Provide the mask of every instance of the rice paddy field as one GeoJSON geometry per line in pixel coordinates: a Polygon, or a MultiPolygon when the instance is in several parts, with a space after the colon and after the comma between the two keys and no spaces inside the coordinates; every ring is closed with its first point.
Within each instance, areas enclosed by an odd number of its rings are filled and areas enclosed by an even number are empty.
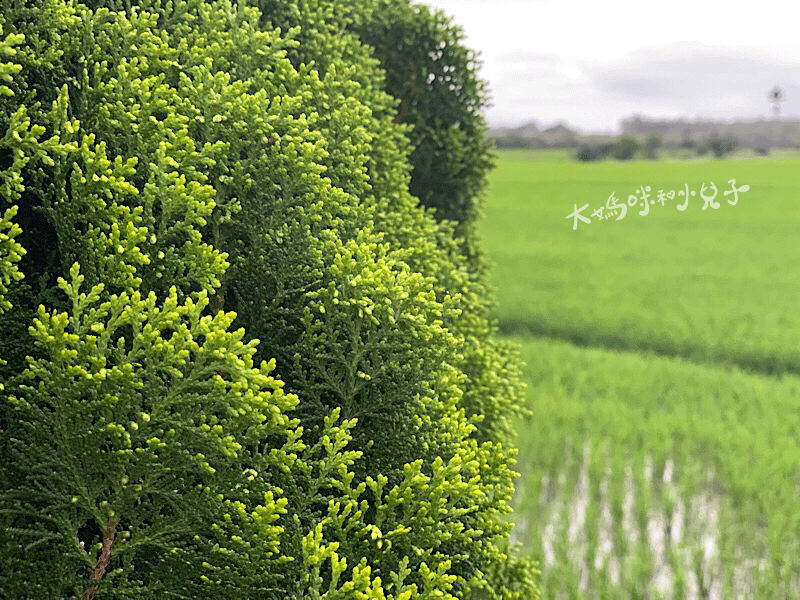
{"type": "Polygon", "coordinates": [[[800,204],[800,157],[582,163],[570,162],[558,153],[503,151],[492,175],[481,227],[482,242],[492,263],[501,331],[519,344],[525,362],[531,418],[518,423],[520,448],[514,538],[540,562],[543,599],[660,598],[800,598],[800,204]]]}

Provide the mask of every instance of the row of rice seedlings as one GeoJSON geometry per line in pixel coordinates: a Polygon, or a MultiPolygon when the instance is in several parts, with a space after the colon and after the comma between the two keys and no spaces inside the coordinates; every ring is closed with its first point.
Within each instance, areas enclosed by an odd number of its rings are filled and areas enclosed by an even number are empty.
{"type": "MultiPolygon", "coordinates": [[[[726,535],[726,531],[735,532],[735,512],[712,492],[713,474],[708,473],[706,481],[696,481],[693,493],[681,493],[673,481],[674,463],[670,461],[659,467],[647,455],[640,453],[631,461],[626,460],[624,449],[618,446],[609,453],[607,443],[600,445],[585,443],[581,453],[572,443],[565,448],[563,468],[558,474],[555,489],[541,490],[542,515],[546,515],[541,539],[545,578],[544,590],[550,597],[585,598],[604,598],[619,594],[633,598],[749,598],[755,593],[775,593],[775,582],[761,572],[736,577],[746,566],[742,552],[736,553],[738,535],[726,535]]],[[[798,582],[789,575],[783,588],[789,598],[797,588],[798,582]]]]}
{"type": "MultiPolygon", "coordinates": [[[[664,501],[669,495],[652,499],[643,533],[642,502],[634,500],[640,488],[655,490],[658,478],[648,481],[647,459],[637,462],[644,467],[639,476],[633,475],[640,469],[626,468],[625,488],[635,487],[634,494],[629,488],[622,502],[608,502],[610,480],[580,482],[569,484],[567,477],[562,477],[564,494],[559,499],[562,523],[568,513],[574,521],[585,522],[586,555],[583,561],[579,548],[582,541],[575,528],[566,531],[561,527],[562,543],[562,558],[566,555],[574,567],[570,570],[560,569],[556,576],[569,572],[569,585],[560,587],[555,578],[553,591],[563,590],[571,597],[606,597],[611,590],[601,588],[608,586],[625,589],[629,597],[711,598],[752,598],[754,594],[796,598],[800,583],[792,568],[797,546],[785,541],[766,555],[774,557],[779,550],[780,559],[772,562],[772,569],[764,569],[766,558],[756,561],[745,557],[759,554],[753,543],[743,552],[740,534],[750,528],[743,526],[737,527],[740,518],[732,509],[728,500],[714,493],[711,481],[699,482],[693,493],[672,501],[668,511],[664,501]],[[614,552],[591,552],[592,539],[608,538],[612,511],[622,515],[613,526],[622,533],[614,552]],[[575,509],[582,501],[566,498],[568,490],[575,491],[586,489],[584,520],[575,509]],[[623,566],[621,579],[619,568],[612,575],[615,563],[623,566]],[[576,596],[576,589],[587,594],[576,596]],[[571,507],[569,512],[562,508],[567,505],[571,507]],[[606,513],[606,518],[594,516],[606,513]]],[[[671,465],[663,471],[662,478],[669,482],[671,478],[671,465]]],[[[673,498],[677,497],[677,486],[666,486],[673,498]]]]}
{"type": "Polygon", "coordinates": [[[533,379],[536,418],[525,427],[526,486],[535,486],[531,478],[542,481],[535,499],[528,499],[529,539],[547,574],[548,565],[556,566],[554,548],[563,540],[561,554],[574,564],[567,570],[560,564],[558,573],[570,573],[570,586],[562,585],[555,570],[544,590],[576,590],[586,598],[640,595],[645,588],[649,597],[700,598],[800,597],[800,503],[800,412],[796,409],[800,380],[790,377],[782,380],[692,365],[666,359],[575,348],[553,341],[531,341],[531,350],[543,365],[533,379]],[[567,518],[583,524],[564,529],[567,518]],[[580,502],[573,496],[586,492],[580,502]]]}
{"type": "Polygon", "coordinates": [[[598,570],[607,563],[606,558],[610,555],[612,544],[610,533],[611,523],[611,511],[603,499],[607,494],[610,471],[610,465],[607,459],[609,444],[604,444],[602,448],[598,448],[599,451],[589,452],[587,457],[588,465],[588,470],[586,518],[587,553],[586,560],[588,567],[588,589],[595,589],[602,584],[598,581],[599,577],[607,576],[607,571],[599,574],[598,570]]]}

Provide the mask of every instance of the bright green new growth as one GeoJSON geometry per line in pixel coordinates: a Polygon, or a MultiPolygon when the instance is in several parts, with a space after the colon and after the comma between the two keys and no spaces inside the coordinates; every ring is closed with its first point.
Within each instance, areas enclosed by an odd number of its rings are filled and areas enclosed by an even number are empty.
{"type": "Polygon", "coordinates": [[[438,223],[409,192],[408,150],[372,51],[341,28],[350,21],[368,23],[372,2],[355,3],[347,12],[328,2],[244,2],[86,3],[46,0],[6,10],[4,27],[31,40],[15,57],[14,96],[0,100],[0,119],[18,134],[30,161],[18,164],[18,223],[14,267],[26,280],[6,283],[13,307],[0,322],[0,330],[32,333],[0,338],[8,400],[0,406],[2,496],[0,500],[0,595],[23,598],[72,595],[237,598],[527,598],[534,593],[527,562],[507,557],[514,452],[508,419],[521,396],[518,361],[494,336],[487,288],[448,222],[438,223]],[[84,276],[90,292],[79,292],[84,276]]]}
{"type": "Polygon", "coordinates": [[[279,553],[281,526],[275,523],[286,511],[287,499],[271,480],[297,468],[301,429],[284,414],[298,403],[295,395],[282,393],[282,382],[268,375],[274,364],[253,366],[254,342],[242,343],[243,331],[227,332],[234,316],[229,313],[202,316],[208,302],[205,291],[179,305],[174,287],[160,307],[154,294],[124,293],[100,304],[102,283],[81,294],[77,262],[71,271],[72,282],[59,281],[73,308],[67,313],[40,309],[30,333],[47,358],[30,361],[17,391],[9,397],[12,418],[24,424],[8,438],[15,487],[3,493],[4,513],[27,520],[27,526],[10,530],[24,547],[9,550],[3,584],[10,597],[53,597],[84,592],[88,579],[101,581],[109,596],[125,597],[125,590],[202,597],[201,581],[214,581],[218,590],[239,589],[241,578],[259,577],[248,584],[253,591],[275,586],[272,564],[285,562],[279,553]],[[182,580],[167,575],[170,571],[183,572],[193,568],[203,575],[182,580]],[[267,453],[259,449],[264,439],[283,440],[267,453]],[[257,561],[265,571],[251,574],[249,561],[257,561]]]}
{"type": "MultiPolygon", "coordinates": [[[[7,205],[18,200],[24,187],[21,182],[20,172],[30,159],[25,152],[36,145],[36,136],[42,132],[42,128],[29,129],[30,121],[26,116],[24,108],[20,107],[10,120],[6,131],[0,142],[0,147],[7,148],[13,152],[12,164],[0,172],[0,193],[4,201],[0,205],[0,314],[10,309],[12,304],[5,298],[10,282],[22,279],[23,275],[17,264],[26,251],[15,239],[21,232],[21,228],[13,220],[18,210],[17,205],[7,205]]],[[[0,55],[12,57],[16,54],[15,46],[22,43],[25,37],[21,34],[9,34],[0,44],[0,55]]],[[[20,65],[8,62],[0,62],[0,80],[9,84],[21,69],[20,65]]],[[[0,96],[13,96],[13,91],[4,84],[0,83],[0,96]]],[[[0,25],[0,36],[3,29],[0,25]]]]}
{"type": "Polygon", "coordinates": [[[21,233],[19,226],[12,221],[18,210],[17,206],[12,206],[6,210],[0,219],[0,261],[0,312],[10,309],[12,304],[4,299],[4,295],[8,290],[7,286],[12,280],[16,281],[22,279],[23,275],[16,266],[25,251],[23,247],[13,239],[21,233]]]}
{"type": "MultiPolygon", "coordinates": [[[[153,293],[143,300],[138,292],[116,296],[99,305],[102,284],[82,294],[77,263],[71,271],[72,282],[59,281],[73,308],[69,313],[40,309],[30,333],[48,358],[30,361],[16,395],[9,396],[13,416],[24,425],[8,441],[18,486],[4,494],[4,514],[28,519],[27,527],[10,530],[24,545],[22,549],[7,547],[5,589],[16,596],[77,594],[94,587],[113,598],[131,592],[212,598],[239,590],[268,593],[291,589],[295,577],[305,592],[327,587],[330,592],[362,589],[379,595],[384,591],[450,590],[457,577],[447,572],[455,557],[437,550],[462,528],[436,517],[443,510],[454,515],[484,512],[480,525],[464,533],[479,540],[492,524],[493,508],[488,496],[499,493],[508,502],[510,486],[501,491],[491,481],[503,479],[503,459],[488,445],[468,444],[447,462],[437,457],[426,476],[421,459],[404,467],[403,482],[386,490],[387,477],[369,478],[355,487],[349,468],[361,453],[345,450],[354,420],[338,422],[338,408],[326,420],[319,442],[308,449],[301,440],[302,428],[284,414],[297,404],[297,396],[282,393],[283,384],[268,374],[275,364],[252,365],[256,342],[242,343],[243,331],[227,332],[233,314],[202,315],[209,301],[205,291],[179,305],[174,287],[160,307],[153,293]],[[378,550],[395,548],[410,551],[418,575],[410,578],[408,554],[401,555],[391,583],[364,577],[372,571],[358,546],[366,543],[378,550]],[[283,537],[286,513],[303,516],[286,527],[309,532],[302,536],[302,567],[291,565],[293,538],[283,537]],[[327,516],[311,527],[304,509],[327,500],[327,516]],[[342,545],[361,561],[348,578],[341,578],[348,560],[335,552],[342,545]],[[331,579],[324,585],[317,566],[330,560],[331,579]],[[178,579],[168,573],[190,573],[195,570],[200,578],[178,579]],[[432,542],[421,548],[412,544],[423,535],[432,542]],[[88,589],[81,569],[92,573],[88,589]],[[45,561],[50,569],[43,575],[40,567],[45,561]]],[[[396,554],[378,553],[386,564],[397,561],[396,554]]]]}

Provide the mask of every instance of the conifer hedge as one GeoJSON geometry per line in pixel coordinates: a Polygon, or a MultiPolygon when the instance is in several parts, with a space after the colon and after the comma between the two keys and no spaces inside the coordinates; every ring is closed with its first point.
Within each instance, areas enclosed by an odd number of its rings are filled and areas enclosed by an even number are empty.
{"type": "MultiPolygon", "coordinates": [[[[420,205],[411,190],[413,124],[396,123],[401,100],[390,95],[389,77],[371,42],[381,2],[148,0],[144,1],[4,0],[0,25],[0,474],[0,598],[531,598],[536,594],[532,564],[509,554],[508,539],[515,450],[508,418],[520,409],[519,363],[513,349],[497,339],[490,294],[460,224],[420,205]]],[[[479,177],[453,199],[479,198],[479,177]]],[[[478,151],[474,168],[480,172],[487,155],[478,151]]]]}

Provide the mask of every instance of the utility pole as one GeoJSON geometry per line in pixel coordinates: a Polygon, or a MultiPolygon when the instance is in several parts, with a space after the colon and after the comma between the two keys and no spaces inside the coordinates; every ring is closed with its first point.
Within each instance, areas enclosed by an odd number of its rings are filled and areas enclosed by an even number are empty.
{"type": "Polygon", "coordinates": [[[770,147],[777,143],[779,136],[779,132],[776,131],[776,124],[780,117],[780,102],[784,101],[785,99],[784,91],[777,85],[768,93],[768,98],[773,104],[774,120],[770,127],[771,133],[770,147]]]}
{"type": "Polygon", "coordinates": [[[785,96],[783,91],[780,87],[776,86],[769,92],[768,96],[770,100],[773,104],[773,110],[776,121],[780,116],[780,102],[785,101],[785,96]]]}

